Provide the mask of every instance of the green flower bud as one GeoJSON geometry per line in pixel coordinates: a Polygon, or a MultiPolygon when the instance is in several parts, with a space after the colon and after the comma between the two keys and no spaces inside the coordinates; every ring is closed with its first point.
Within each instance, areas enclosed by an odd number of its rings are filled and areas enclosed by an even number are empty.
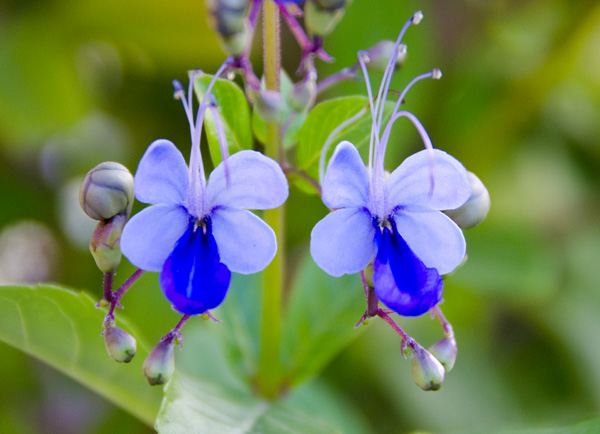
{"type": "Polygon", "coordinates": [[[443,211],[463,229],[467,229],[472,228],[480,224],[486,217],[489,211],[491,204],[490,195],[483,183],[475,174],[468,172],[468,177],[472,192],[470,198],[460,207],[456,209],[443,211]]]}
{"type": "Polygon", "coordinates": [[[105,346],[110,357],[117,362],[129,363],[133,358],[136,352],[137,347],[136,340],[128,333],[117,327],[113,326],[104,331],[105,346]]]}
{"type": "Polygon", "coordinates": [[[94,231],[92,236],[92,240],[90,244],[90,250],[98,267],[102,272],[115,274],[121,260],[120,241],[121,232],[128,218],[123,215],[117,215],[108,220],[103,220],[99,222],[94,231]]]}
{"type": "Polygon", "coordinates": [[[445,371],[442,365],[431,353],[419,346],[414,351],[412,362],[412,373],[415,383],[425,391],[435,391],[440,389],[444,380],[445,375],[445,371]]]}
{"type": "Polygon", "coordinates": [[[316,78],[315,74],[310,74],[307,78],[294,84],[292,88],[285,97],[290,107],[292,107],[296,112],[301,113],[313,106],[315,102],[317,93],[316,90],[316,78]]]}
{"type": "Polygon", "coordinates": [[[309,32],[314,36],[325,36],[331,33],[344,14],[345,8],[350,1],[348,0],[307,0],[304,11],[305,17],[305,24],[309,32]]]}
{"type": "Polygon", "coordinates": [[[457,355],[457,346],[454,337],[445,337],[430,347],[428,350],[444,367],[446,373],[450,372],[454,366],[457,355]]]}
{"type": "Polygon", "coordinates": [[[145,360],[143,364],[143,372],[151,386],[160,385],[169,381],[175,370],[174,345],[173,341],[168,342],[164,340],[162,340],[151,352],[145,360]]]}
{"type": "Polygon", "coordinates": [[[80,189],[79,196],[80,205],[85,213],[94,220],[107,220],[119,214],[129,215],[130,213],[134,198],[133,189],[133,177],[126,167],[116,162],[103,162],[98,165],[87,173],[80,189]]]}
{"type": "Polygon", "coordinates": [[[210,24],[219,36],[226,52],[235,56],[242,54],[246,46],[248,34],[247,27],[247,14],[250,2],[247,0],[206,0],[206,4],[208,12],[210,24]]]}
{"type": "MultiPolygon", "coordinates": [[[[389,60],[393,53],[395,42],[390,40],[383,40],[378,43],[366,51],[369,67],[375,71],[384,72],[387,66],[389,60]]],[[[400,69],[406,60],[407,54],[407,49],[405,44],[399,44],[398,52],[395,69],[400,69]]]]}
{"type": "Polygon", "coordinates": [[[280,93],[274,90],[262,90],[254,94],[254,104],[255,108],[263,119],[267,122],[281,122],[286,108],[285,103],[282,98],[280,93]]]}

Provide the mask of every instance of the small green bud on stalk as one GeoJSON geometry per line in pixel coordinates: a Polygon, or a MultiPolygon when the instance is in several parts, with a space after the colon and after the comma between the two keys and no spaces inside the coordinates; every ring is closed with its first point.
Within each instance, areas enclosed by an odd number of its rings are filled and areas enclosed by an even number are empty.
{"type": "Polygon", "coordinates": [[[412,361],[412,372],[413,378],[416,384],[425,391],[435,391],[440,389],[444,380],[445,374],[444,366],[430,353],[422,347],[418,346],[414,350],[412,361]]]}
{"type": "Polygon", "coordinates": [[[288,103],[296,112],[301,113],[313,106],[315,102],[317,93],[316,88],[316,78],[315,74],[310,74],[307,78],[294,84],[292,88],[285,97],[288,103]]]}
{"type": "Polygon", "coordinates": [[[484,185],[478,177],[471,172],[467,172],[472,191],[470,198],[460,207],[456,209],[443,211],[463,229],[467,229],[472,228],[478,225],[486,218],[491,206],[491,202],[489,193],[484,185]]]}
{"type": "Polygon", "coordinates": [[[457,355],[457,346],[454,337],[445,337],[433,345],[428,349],[431,354],[443,365],[446,373],[450,372],[454,366],[457,355]]]}
{"type": "Polygon", "coordinates": [[[206,6],[209,13],[209,21],[211,26],[219,36],[225,50],[228,54],[236,56],[241,55],[246,47],[248,38],[247,19],[248,11],[250,3],[248,0],[206,0],[206,6]]]}
{"type": "Polygon", "coordinates": [[[285,103],[282,98],[280,93],[274,90],[270,90],[262,90],[254,94],[254,104],[255,108],[263,119],[267,122],[281,122],[285,111],[285,103]]]}
{"type": "Polygon", "coordinates": [[[175,368],[174,345],[174,341],[161,340],[158,345],[154,348],[145,360],[143,364],[143,372],[150,385],[160,385],[168,382],[174,372],[175,368]]]}
{"type": "Polygon", "coordinates": [[[113,274],[115,273],[121,260],[120,241],[121,232],[127,219],[124,215],[118,215],[108,220],[100,221],[94,230],[90,244],[90,250],[99,269],[103,272],[113,274]]]}
{"type": "Polygon", "coordinates": [[[104,331],[105,346],[110,357],[117,362],[128,363],[132,360],[136,353],[137,346],[136,341],[131,335],[118,327],[112,326],[104,331]]]}
{"type": "Polygon", "coordinates": [[[305,23],[309,33],[315,36],[325,36],[332,32],[338,22],[342,19],[344,12],[349,0],[307,0],[304,11],[305,17],[305,23]]]}

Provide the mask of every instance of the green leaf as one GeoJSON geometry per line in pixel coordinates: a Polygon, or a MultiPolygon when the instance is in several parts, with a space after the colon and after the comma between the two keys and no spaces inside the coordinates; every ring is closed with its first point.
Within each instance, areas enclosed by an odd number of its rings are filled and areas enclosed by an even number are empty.
{"type": "MultiPolygon", "coordinates": [[[[233,82],[223,79],[217,79],[211,92],[217,103],[219,116],[224,129],[230,154],[245,149],[251,149],[253,142],[250,121],[250,110],[243,91],[233,82]]],[[[210,151],[215,167],[222,159],[215,120],[210,110],[207,110],[204,123],[210,151]]],[[[202,75],[195,80],[194,87],[197,98],[201,101],[213,75],[202,75]]]]}
{"type": "Polygon", "coordinates": [[[297,278],[291,294],[283,321],[282,360],[286,371],[286,377],[292,386],[318,373],[348,344],[361,334],[361,330],[355,330],[354,326],[364,312],[366,307],[364,294],[361,281],[357,275],[335,278],[328,275],[315,265],[311,258],[307,255],[297,274],[297,278]]]}
{"type": "Polygon", "coordinates": [[[100,335],[104,312],[95,307],[95,303],[87,293],[73,291],[55,286],[0,286],[0,340],[39,359],[86,386],[147,423],[152,425],[160,404],[161,394],[160,389],[150,388],[142,374],[141,368],[144,358],[149,353],[148,346],[128,323],[119,316],[118,325],[135,336],[138,342],[138,353],[129,364],[116,363],[107,355],[103,339],[100,335]]]}
{"type": "Polygon", "coordinates": [[[526,429],[507,430],[500,432],[503,434],[595,434],[600,432],[600,419],[593,419],[581,422],[575,425],[556,428],[526,429]]]}
{"type": "MultiPolygon", "coordinates": [[[[327,139],[336,127],[369,106],[367,96],[354,95],[328,100],[317,105],[309,114],[298,135],[297,156],[298,168],[318,180],[319,160],[321,151],[327,139]]],[[[369,143],[372,123],[371,113],[367,110],[364,115],[350,125],[343,129],[333,138],[332,145],[327,153],[327,160],[332,153],[336,145],[343,140],[348,140],[360,149],[369,143]]],[[[394,103],[387,101],[384,112],[384,123],[390,117],[394,103]]],[[[314,188],[307,189],[300,187],[305,191],[314,193],[314,188]]]]}
{"type": "Polygon", "coordinates": [[[180,434],[193,432],[202,433],[238,434],[251,433],[273,434],[334,433],[340,432],[331,426],[308,415],[297,411],[279,402],[267,402],[249,392],[235,389],[227,390],[208,381],[192,378],[178,372],[165,388],[165,397],[155,425],[158,432],[162,434],[180,434]]]}

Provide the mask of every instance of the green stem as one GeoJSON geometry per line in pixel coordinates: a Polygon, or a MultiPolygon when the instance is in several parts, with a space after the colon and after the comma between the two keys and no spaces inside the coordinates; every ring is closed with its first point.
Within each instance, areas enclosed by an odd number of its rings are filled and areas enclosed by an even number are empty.
{"type": "MultiPolygon", "coordinates": [[[[280,350],[281,318],[281,298],[283,287],[284,265],[283,244],[284,222],[284,206],[276,209],[265,211],[264,219],[275,232],[278,245],[277,253],[271,264],[265,269],[263,285],[261,338],[261,350],[257,380],[258,389],[263,397],[271,400],[277,398],[279,392],[281,375],[280,350]]],[[[264,45],[264,71],[266,88],[279,91],[280,61],[280,29],[278,8],[273,0],[264,1],[263,25],[264,45]]],[[[274,122],[267,122],[266,127],[266,137],[265,154],[280,162],[280,125],[274,122]]]]}

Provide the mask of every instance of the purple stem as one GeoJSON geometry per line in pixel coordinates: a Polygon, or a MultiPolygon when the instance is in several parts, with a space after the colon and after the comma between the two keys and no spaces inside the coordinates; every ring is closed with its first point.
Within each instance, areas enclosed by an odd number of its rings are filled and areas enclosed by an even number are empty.
{"type": "Polygon", "coordinates": [[[405,333],[395,322],[387,313],[384,309],[378,309],[377,316],[381,317],[384,320],[402,337],[402,341],[401,348],[403,355],[406,358],[405,348],[409,347],[413,352],[420,348],[422,348],[416,341],[405,333]]]}
{"type": "Polygon", "coordinates": [[[439,306],[435,306],[435,307],[431,309],[431,311],[438,319],[443,327],[444,333],[447,337],[454,337],[453,327],[452,326],[447,320],[443,314],[439,306]]]}
{"type": "Polygon", "coordinates": [[[164,336],[161,338],[161,342],[166,342],[164,343],[170,344],[177,339],[180,343],[180,347],[184,346],[183,345],[183,339],[180,331],[183,326],[191,316],[190,314],[184,314],[178,323],[175,328],[170,331],[164,336]]]}
{"type": "Polygon", "coordinates": [[[317,83],[317,94],[318,94],[341,81],[352,80],[356,80],[362,78],[357,75],[358,67],[359,66],[355,65],[354,66],[347,68],[342,69],[341,71],[326,78],[317,83]]]}
{"type": "Polygon", "coordinates": [[[114,319],[114,311],[120,299],[127,291],[139,278],[145,271],[140,268],[133,273],[119,289],[112,294],[112,299],[110,303],[110,307],[108,312],[106,318],[114,319]]]}
{"type": "Polygon", "coordinates": [[[112,292],[114,277],[114,273],[104,273],[103,288],[104,298],[107,302],[111,302],[113,297],[112,292]]]}

